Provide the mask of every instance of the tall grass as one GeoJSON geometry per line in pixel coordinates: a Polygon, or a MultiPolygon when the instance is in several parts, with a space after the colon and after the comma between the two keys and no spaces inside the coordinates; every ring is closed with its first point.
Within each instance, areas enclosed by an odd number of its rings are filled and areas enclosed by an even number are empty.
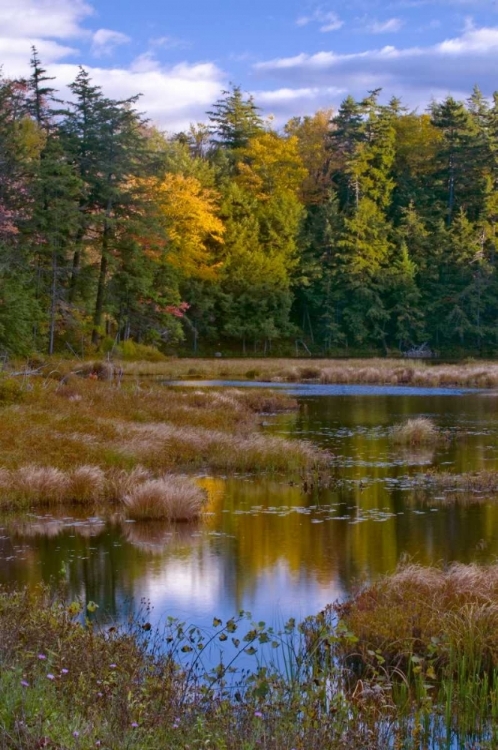
{"type": "Polygon", "coordinates": [[[446,569],[409,564],[400,567],[397,572],[358,592],[348,603],[334,607],[342,625],[358,639],[352,647],[346,643],[345,652],[360,659],[363,664],[371,666],[381,654],[384,663],[393,666],[406,665],[414,655],[435,661],[439,667],[449,664],[456,655],[471,664],[479,663],[481,669],[491,671],[498,668],[498,564],[487,566],[455,564],[446,569]]]}
{"type": "Polygon", "coordinates": [[[139,520],[149,519],[175,521],[192,521],[199,516],[206,499],[204,491],[187,477],[170,475],[146,481],[134,487],[123,499],[127,515],[130,519],[139,520]]]}
{"type": "Polygon", "coordinates": [[[410,485],[416,492],[416,496],[432,504],[451,504],[457,501],[469,503],[483,502],[495,497],[498,493],[498,470],[484,470],[472,472],[454,473],[444,471],[432,470],[424,473],[415,474],[410,477],[410,485]]]}
{"type": "Polygon", "coordinates": [[[142,520],[146,519],[191,520],[198,517],[204,503],[205,493],[190,477],[170,475],[154,479],[149,471],[140,466],[128,471],[111,469],[107,473],[98,466],[83,465],[68,471],[33,465],[27,465],[11,471],[0,470],[1,506],[8,507],[14,500],[28,505],[51,506],[74,502],[97,507],[104,502],[108,504],[120,504],[128,518],[142,520]]]}
{"type": "Polygon", "coordinates": [[[393,427],[390,434],[391,440],[396,444],[414,447],[432,445],[440,439],[440,434],[436,426],[432,420],[423,417],[409,419],[403,423],[393,427]]]}
{"type": "Polygon", "coordinates": [[[299,472],[326,465],[330,457],[303,441],[282,439],[261,434],[258,414],[297,408],[295,400],[283,394],[263,390],[253,393],[236,389],[213,391],[171,389],[151,384],[117,385],[111,381],[85,378],[70,379],[63,382],[50,379],[30,381],[21,402],[1,406],[2,429],[0,433],[0,506],[73,502],[90,504],[116,502],[133,492],[137,484],[157,480],[166,473],[209,471],[250,472],[260,471],[299,472]]]}
{"type": "Polygon", "coordinates": [[[307,361],[288,359],[170,359],[165,362],[123,362],[124,373],[128,376],[146,376],[173,379],[199,378],[252,379],[263,381],[281,381],[297,382],[305,380],[319,381],[324,384],[375,384],[432,387],[498,388],[498,365],[494,362],[472,362],[449,365],[427,364],[423,362],[407,362],[397,359],[360,359],[315,359],[307,361]]]}
{"type": "MultiPolygon", "coordinates": [[[[489,671],[476,653],[474,663],[458,657],[454,650],[442,677],[436,677],[437,662],[413,650],[404,674],[399,667],[389,672],[379,651],[364,652],[373,664],[371,674],[356,678],[340,652],[346,642],[357,651],[365,644],[346,631],[344,610],[340,611],[341,623],[337,631],[324,612],[299,624],[291,620],[276,631],[252,620],[244,613],[227,620],[215,617],[212,628],[199,628],[171,618],[158,631],[151,625],[147,608],[125,626],[99,627],[94,621],[98,603],[65,602],[63,587],[57,597],[45,589],[0,592],[0,743],[2,750],[44,747],[85,748],[103,747],[139,749],[212,747],[227,750],[292,750],[347,750],[422,750],[470,749],[489,750],[496,747],[498,707],[495,671],[489,671]],[[211,658],[223,648],[220,661],[211,658]]],[[[469,604],[462,619],[471,630],[469,638],[486,631],[494,626],[471,610],[469,578],[483,587],[476,570],[453,572],[451,586],[469,604]]],[[[426,591],[427,578],[413,568],[397,574],[396,587],[411,582],[426,591]]]]}

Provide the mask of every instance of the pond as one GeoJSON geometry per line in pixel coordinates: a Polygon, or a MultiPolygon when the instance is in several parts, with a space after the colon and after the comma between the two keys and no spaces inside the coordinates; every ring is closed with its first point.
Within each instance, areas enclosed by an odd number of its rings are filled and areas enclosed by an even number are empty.
{"type": "Polygon", "coordinates": [[[268,433],[310,440],[334,453],[333,480],[325,483],[318,477],[291,481],[286,477],[201,477],[209,498],[204,518],[198,524],[169,527],[163,524],[106,522],[102,519],[78,517],[73,507],[60,517],[40,515],[0,522],[0,583],[32,584],[66,577],[71,596],[98,602],[101,618],[119,618],[150,601],[155,622],[169,615],[202,626],[211,624],[214,615],[225,620],[244,609],[255,618],[278,626],[291,616],[300,619],[345,596],[357,585],[393,570],[405,555],[422,564],[495,560],[498,553],[498,503],[489,497],[469,504],[464,497],[448,505],[414,487],[413,477],[433,466],[453,472],[498,468],[498,396],[492,393],[402,388],[295,385],[285,387],[299,399],[298,412],[261,417],[262,429],[268,433]],[[413,416],[430,416],[447,435],[435,449],[408,450],[393,445],[388,436],[391,426],[413,416]]]}

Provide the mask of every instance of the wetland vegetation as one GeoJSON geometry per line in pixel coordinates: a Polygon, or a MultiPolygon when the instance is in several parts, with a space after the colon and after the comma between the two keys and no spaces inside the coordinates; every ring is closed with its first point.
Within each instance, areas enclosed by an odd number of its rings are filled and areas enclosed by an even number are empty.
{"type": "MultiPolygon", "coordinates": [[[[164,386],[160,381],[193,376],[191,363],[178,360],[139,377],[151,364],[128,366],[116,378],[105,365],[62,362],[36,366],[36,374],[2,375],[0,495],[4,514],[0,523],[0,715],[2,748],[143,748],[207,746],[237,750],[374,749],[489,750],[496,746],[498,643],[496,639],[497,595],[498,451],[495,396],[490,392],[408,391],[392,384],[379,395],[331,388],[335,396],[292,396],[292,384],[278,389],[164,386]],[[171,522],[199,516],[193,523],[171,522]]],[[[206,362],[204,377],[248,379],[241,362],[206,362]]],[[[280,363],[250,363],[261,370],[250,379],[281,378],[280,363]]],[[[300,379],[320,381],[308,368],[300,379]]]]}

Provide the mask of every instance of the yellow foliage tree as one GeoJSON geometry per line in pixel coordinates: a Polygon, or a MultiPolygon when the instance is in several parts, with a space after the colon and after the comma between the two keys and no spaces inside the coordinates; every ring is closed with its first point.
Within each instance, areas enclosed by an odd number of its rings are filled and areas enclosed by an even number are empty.
{"type": "Polygon", "coordinates": [[[155,204],[157,217],[160,228],[164,234],[163,248],[159,251],[155,249],[147,249],[148,254],[156,257],[160,255],[164,260],[180,271],[184,277],[210,278],[214,275],[216,267],[216,250],[223,242],[224,225],[218,215],[218,207],[219,197],[216,191],[202,186],[201,182],[195,177],[169,173],[161,180],[148,179],[143,185],[150,200],[155,204]]]}
{"type": "Polygon", "coordinates": [[[331,151],[328,145],[331,128],[332,110],[319,110],[313,116],[299,117],[292,118],[285,126],[285,132],[291,136],[295,136],[298,140],[298,152],[308,173],[300,189],[301,198],[306,205],[321,203],[327,198],[330,190],[334,165],[331,151]]]}
{"type": "Polygon", "coordinates": [[[308,173],[303,163],[299,150],[299,143],[297,137],[293,136],[284,138],[273,132],[264,132],[251,139],[246,147],[239,150],[240,160],[237,166],[238,172],[236,180],[239,185],[260,200],[265,200],[276,194],[288,193],[297,194],[308,173]]]}

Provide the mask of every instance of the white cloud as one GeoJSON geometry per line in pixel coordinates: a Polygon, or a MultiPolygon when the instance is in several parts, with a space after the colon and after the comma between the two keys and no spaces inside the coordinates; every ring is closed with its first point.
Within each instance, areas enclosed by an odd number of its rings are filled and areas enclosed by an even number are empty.
{"type": "Polygon", "coordinates": [[[427,105],[432,96],[439,98],[449,93],[462,97],[468,96],[474,84],[478,84],[488,96],[496,86],[495,63],[498,52],[498,31],[498,27],[468,28],[460,36],[445,40],[435,45],[405,48],[390,46],[347,54],[338,54],[329,50],[312,55],[304,53],[288,58],[280,58],[259,63],[253,67],[256,74],[281,82],[282,87],[303,88],[325,88],[335,84],[357,96],[362,96],[370,89],[381,87],[385,90],[387,96],[398,95],[409,105],[427,105]]]}
{"type": "Polygon", "coordinates": [[[107,29],[100,29],[92,35],[92,53],[96,56],[110,55],[116,47],[131,41],[130,37],[120,32],[107,29]]]}
{"type": "MultiPolygon", "coordinates": [[[[72,45],[74,39],[98,56],[106,55],[117,45],[131,41],[128,36],[118,31],[103,28],[91,30],[83,28],[82,23],[92,17],[93,8],[82,0],[0,0],[0,59],[5,77],[26,77],[30,74],[29,63],[32,45],[36,46],[40,58],[49,75],[55,77],[53,84],[62,98],[69,98],[68,84],[74,80],[79,70],[78,64],[84,60],[81,50],[72,45]]],[[[162,66],[150,50],[136,57],[131,66],[84,65],[94,84],[102,87],[106,96],[117,99],[125,99],[140,93],[141,97],[137,106],[153,123],[172,132],[187,128],[190,122],[204,119],[206,111],[227,87],[227,76],[212,62],[185,62],[170,66],[162,66]]],[[[180,40],[174,41],[170,36],[155,40],[154,48],[180,46],[180,40]]]]}
{"type": "Polygon", "coordinates": [[[391,18],[383,22],[375,21],[367,25],[367,31],[373,34],[378,34],[398,32],[404,25],[405,23],[402,19],[396,18],[391,18]]]}
{"type": "Polygon", "coordinates": [[[346,95],[346,90],[338,87],[305,87],[296,89],[290,88],[283,88],[272,90],[253,91],[254,99],[263,109],[274,117],[274,123],[277,127],[282,125],[294,116],[301,116],[312,113],[320,109],[326,109],[330,107],[332,101],[338,101],[346,95]]]}
{"type": "Polygon", "coordinates": [[[82,0],[0,0],[0,32],[2,37],[9,38],[54,38],[65,39],[81,36],[86,33],[80,25],[83,20],[93,14],[93,8],[82,0]]]}
{"type": "Polygon", "coordinates": [[[308,16],[302,16],[297,19],[296,25],[301,26],[305,26],[311,23],[319,23],[321,32],[331,32],[340,29],[345,23],[339,18],[335,12],[322,11],[322,9],[318,9],[308,16]]]}

